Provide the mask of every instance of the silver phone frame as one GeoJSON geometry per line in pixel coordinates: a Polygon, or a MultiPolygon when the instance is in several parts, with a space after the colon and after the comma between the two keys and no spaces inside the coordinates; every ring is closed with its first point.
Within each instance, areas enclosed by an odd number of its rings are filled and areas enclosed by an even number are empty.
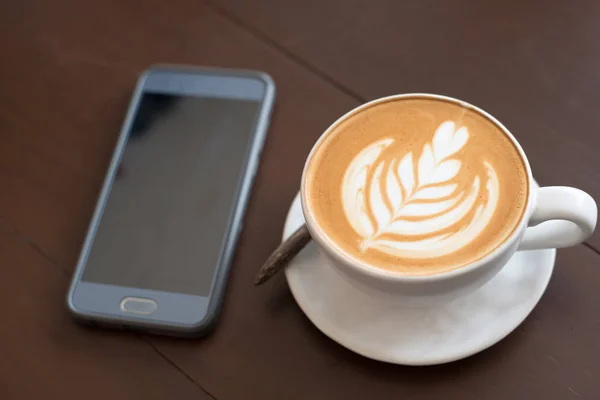
{"type": "MultiPolygon", "coordinates": [[[[78,260],[67,298],[67,305],[70,311],[78,320],[108,327],[137,328],[156,333],[180,336],[194,336],[204,334],[214,323],[219,311],[234,250],[241,228],[251,189],[268,128],[275,95],[275,86],[271,76],[260,71],[213,68],[204,68],[170,65],[155,65],[143,72],[139,78],[114,150],[78,260]],[[264,91],[254,133],[247,151],[242,174],[235,195],[236,201],[228,222],[228,227],[220,253],[218,264],[208,297],[88,282],[81,280],[88,256],[118,169],[139,104],[147,85],[156,74],[173,78],[165,80],[164,93],[194,95],[192,80],[198,84],[200,77],[215,78],[219,80],[240,83],[239,79],[259,81],[264,85],[264,91]],[[120,304],[123,299],[130,296],[151,299],[158,303],[158,309],[150,315],[134,314],[122,310],[120,304]],[[105,302],[111,305],[108,309],[105,302]]],[[[151,92],[160,93],[160,88],[153,87],[151,92]]]]}

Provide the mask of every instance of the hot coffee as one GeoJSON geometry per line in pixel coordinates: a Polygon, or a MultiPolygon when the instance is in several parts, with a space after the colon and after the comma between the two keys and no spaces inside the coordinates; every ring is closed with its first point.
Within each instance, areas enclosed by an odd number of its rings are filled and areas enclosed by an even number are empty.
{"type": "Polygon", "coordinates": [[[381,269],[411,275],[428,275],[456,269],[482,258],[502,244],[511,234],[522,218],[528,197],[528,182],[526,166],[514,144],[498,125],[476,110],[453,101],[415,96],[416,97],[384,99],[353,111],[333,125],[311,153],[304,176],[305,202],[318,227],[333,247],[350,259],[381,269]]]}

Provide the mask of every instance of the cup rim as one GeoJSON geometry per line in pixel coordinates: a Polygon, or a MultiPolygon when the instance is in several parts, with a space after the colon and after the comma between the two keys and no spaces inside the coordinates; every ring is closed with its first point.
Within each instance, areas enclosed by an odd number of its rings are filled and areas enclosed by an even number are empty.
{"type": "Polygon", "coordinates": [[[533,178],[529,162],[520,144],[512,134],[500,121],[484,110],[474,105],[459,99],[443,95],[424,93],[408,93],[386,96],[369,101],[345,113],[335,121],[325,130],[314,144],[306,159],[301,177],[300,194],[302,210],[306,223],[313,240],[332,257],[336,260],[360,273],[376,278],[409,283],[415,283],[448,279],[468,274],[474,270],[478,269],[514,246],[515,242],[520,239],[521,233],[526,227],[534,207],[536,193],[533,186],[533,178]],[[348,118],[366,108],[389,101],[403,99],[413,99],[421,98],[446,101],[459,105],[482,115],[498,127],[511,141],[519,153],[526,171],[528,193],[525,206],[520,220],[510,235],[503,243],[481,258],[465,265],[448,271],[426,275],[409,275],[376,267],[355,258],[345,252],[331,240],[319,226],[310,211],[306,195],[306,176],[311,161],[316,151],[331,131],[348,118]]]}

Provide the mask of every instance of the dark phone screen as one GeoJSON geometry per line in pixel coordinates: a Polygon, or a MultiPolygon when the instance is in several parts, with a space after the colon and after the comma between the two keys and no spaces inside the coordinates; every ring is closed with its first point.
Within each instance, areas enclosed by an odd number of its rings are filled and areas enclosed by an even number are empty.
{"type": "Polygon", "coordinates": [[[82,276],[82,281],[204,296],[208,296],[232,211],[245,160],[257,121],[261,101],[200,97],[180,97],[172,95],[145,93],[139,105],[116,177],[106,203],[82,276]]]}

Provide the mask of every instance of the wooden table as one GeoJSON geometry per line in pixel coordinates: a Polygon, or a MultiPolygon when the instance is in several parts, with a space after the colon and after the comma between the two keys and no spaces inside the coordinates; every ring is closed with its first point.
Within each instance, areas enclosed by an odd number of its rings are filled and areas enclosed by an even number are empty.
{"type": "Polygon", "coordinates": [[[390,365],[362,358],[326,338],[304,316],[292,298],[283,275],[258,290],[251,285],[255,272],[279,241],[286,211],[298,188],[303,161],[316,138],[340,114],[366,100],[389,94],[420,91],[446,94],[472,102],[493,113],[515,133],[528,153],[539,183],[581,187],[600,200],[600,3],[596,1],[528,1],[522,2],[403,0],[221,0],[133,1],[31,0],[2,2],[0,13],[0,312],[0,399],[350,399],[599,399],[600,390],[600,234],[578,247],[559,251],[554,277],[539,306],[515,332],[494,347],[470,358],[446,365],[419,368],[390,365]],[[64,304],[69,279],[137,76],[148,65],[159,62],[252,68],[268,71],[277,82],[278,102],[235,259],[220,323],[213,335],[203,340],[186,341],[82,328],[71,321],[64,304]]]}

